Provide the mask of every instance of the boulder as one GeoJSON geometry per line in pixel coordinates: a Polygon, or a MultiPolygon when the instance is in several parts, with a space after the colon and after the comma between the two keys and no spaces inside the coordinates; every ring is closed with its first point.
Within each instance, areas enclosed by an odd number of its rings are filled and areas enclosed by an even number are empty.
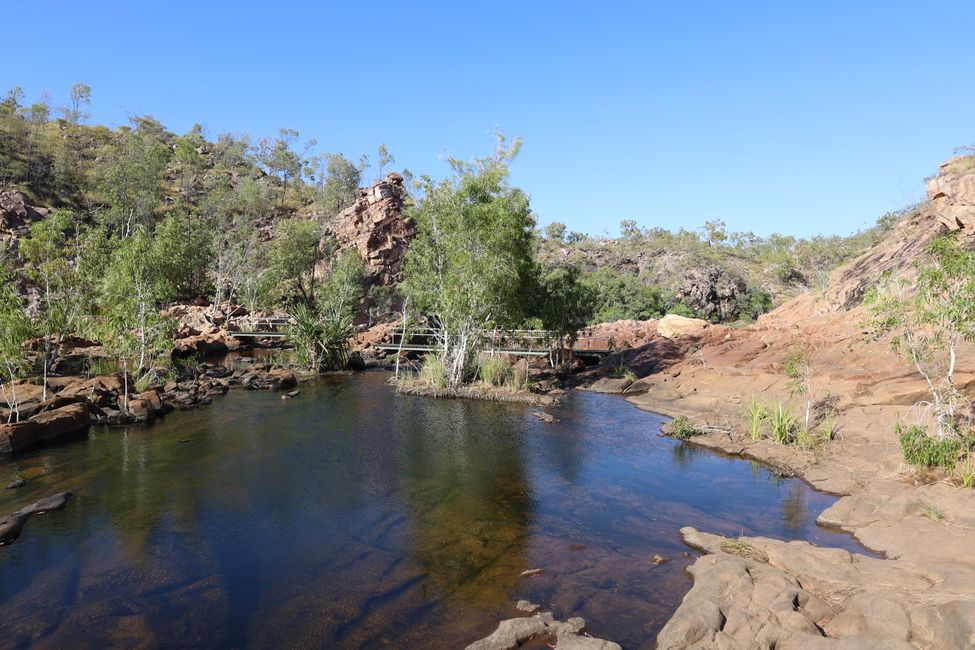
{"type": "Polygon", "coordinates": [[[657,332],[659,335],[669,339],[698,333],[709,326],[708,321],[695,318],[690,318],[673,314],[668,314],[661,319],[657,324],[657,332]]]}
{"type": "Polygon", "coordinates": [[[11,454],[32,446],[38,442],[37,425],[29,420],[14,423],[0,424],[0,453],[11,454]]]}
{"type": "Polygon", "coordinates": [[[129,400],[128,408],[128,412],[136,422],[144,422],[154,419],[157,411],[153,406],[152,402],[146,399],[133,398],[129,400]]]}
{"type": "Polygon", "coordinates": [[[65,406],[40,413],[29,421],[35,426],[37,440],[47,442],[65,436],[87,430],[90,424],[89,409],[87,403],[72,403],[65,406]]]}

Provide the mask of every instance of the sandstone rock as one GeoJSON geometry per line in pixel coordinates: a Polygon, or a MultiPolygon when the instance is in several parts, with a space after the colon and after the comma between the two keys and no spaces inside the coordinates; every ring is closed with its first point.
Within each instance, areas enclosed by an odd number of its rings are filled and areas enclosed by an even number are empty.
{"type": "Polygon", "coordinates": [[[30,420],[35,425],[37,439],[45,442],[86,430],[90,426],[89,409],[86,403],[72,403],[65,406],[40,413],[30,420]]]}
{"type": "MultiPolygon", "coordinates": [[[[620,650],[620,645],[604,640],[582,635],[585,630],[585,621],[578,617],[571,618],[564,622],[556,621],[550,612],[541,612],[528,617],[507,619],[500,622],[497,629],[491,635],[467,646],[467,650],[512,650],[532,639],[549,638],[555,640],[558,648],[566,648],[578,650],[620,650]]],[[[519,601],[518,608],[525,610],[538,607],[526,601],[519,601]]]]}
{"type": "Polygon", "coordinates": [[[657,325],[657,331],[659,335],[669,339],[687,335],[697,333],[709,326],[708,322],[704,320],[695,318],[690,318],[673,314],[669,314],[660,319],[657,325]]]}
{"type": "Polygon", "coordinates": [[[5,517],[0,518],[0,545],[10,543],[16,540],[20,535],[29,517],[28,515],[22,515],[12,514],[5,517]]]}
{"type": "Polygon", "coordinates": [[[24,527],[31,516],[38,514],[63,509],[73,494],[66,491],[40,500],[4,517],[0,518],[0,545],[10,543],[16,540],[22,532],[24,527]]]}
{"type": "Polygon", "coordinates": [[[69,491],[65,491],[39,500],[15,512],[14,515],[22,515],[29,516],[63,509],[74,494],[69,491]]]}
{"type": "Polygon", "coordinates": [[[598,393],[611,394],[623,394],[626,390],[634,381],[624,377],[605,377],[599,379],[585,388],[587,390],[598,393]]]}
{"type": "MultiPolygon", "coordinates": [[[[397,281],[407,247],[415,234],[415,226],[402,217],[403,204],[406,194],[402,178],[397,174],[388,174],[385,179],[367,188],[360,189],[359,194],[353,205],[340,212],[327,227],[327,235],[320,246],[328,248],[330,239],[334,238],[341,250],[355,249],[366,263],[366,281],[368,285],[379,285],[390,286],[397,281]]],[[[327,265],[323,264],[315,269],[316,277],[324,277],[327,272],[327,265]]]]}
{"type": "Polygon", "coordinates": [[[128,412],[136,422],[142,422],[148,421],[154,419],[157,411],[149,400],[136,398],[130,398],[128,405],[128,412]]]}

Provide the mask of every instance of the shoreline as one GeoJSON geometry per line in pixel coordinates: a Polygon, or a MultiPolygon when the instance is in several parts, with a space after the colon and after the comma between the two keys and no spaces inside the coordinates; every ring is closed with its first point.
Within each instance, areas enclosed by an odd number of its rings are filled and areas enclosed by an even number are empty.
{"type": "Polygon", "coordinates": [[[854,446],[853,441],[832,441],[820,455],[735,434],[736,418],[731,399],[710,404],[668,393],[668,387],[656,386],[647,393],[622,397],[637,408],[669,417],[683,415],[699,422],[718,423],[729,427],[729,433],[712,431],[684,442],[739,458],[756,460],[772,468],[783,467],[815,489],[840,497],[836,503],[816,516],[819,525],[847,533],[878,558],[810,544],[751,537],[729,540],[688,527],[680,530],[685,545],[706,553],[688,569],[695,583],[657,638],[658,648],[753,647],[760,639],[770,644],[794,644],[798,647],[968,648],[975,642],[975,569],[966,532],[975,528],[975,497],[971,491],[940,483],[913,485],[876,467],[872,475],[864,470],[858,454],[842,449],[854,446]],[[791,600],[774,597],[774,593],[791,593],[791,600]]]}

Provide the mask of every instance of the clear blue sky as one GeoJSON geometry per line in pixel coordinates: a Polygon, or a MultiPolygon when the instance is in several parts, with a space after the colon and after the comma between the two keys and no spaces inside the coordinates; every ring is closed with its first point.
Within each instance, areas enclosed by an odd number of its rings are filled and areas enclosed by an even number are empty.
{"type": "Polygon", "coordinates": [[[529,193],[541,223],[558,220],[579,231],[615,234],[620,219],[634,219],[643,226],[698,227],[705,219],[722,218],[734,229],[800,234],[852,232],[886,212],[923,197],[923,181],[958,146],[975,142],[975,2],[818,1],[814,2],[369,2],[18,2],[5,5],[4,21],[19,37],[7,41],[0,70],[0,89],[20,84],[31,99],[46,90],[62,105],[71,82],[84,81],[93,87],[92,121],[117,125],[132,115],[149,113],[179,133],[200,121],[212,137],[227,130],[267,136],[285,125],[317,139],[321,148],[354,157],[385,142],[401,167],[437,175],[444,173],[443,151],[466,158],[488,152],[492,127],[525,138],[524,150],[513,169],[513,181],[529,193]]]}

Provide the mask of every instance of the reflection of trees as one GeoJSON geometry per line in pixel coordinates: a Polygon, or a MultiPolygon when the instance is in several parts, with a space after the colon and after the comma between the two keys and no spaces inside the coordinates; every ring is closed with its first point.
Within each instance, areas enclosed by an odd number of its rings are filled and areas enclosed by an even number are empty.
{"type": "Polygon", "coordinates": [[[401,420],[405,470],[403,489],[409,512],[414,557],[426,570],[430,584],[469,603],[476,602],[486,606],[496,606],[506,600],[520,573],[527,568],[524,557],[532,506],[523,466],[522,450],[517,421],[505,417],[504,409],[496,405],[455,401],[414,400],[412,413],[401,420]]]}
{"type": "Polygon", "coordinates": [[[675,465],[682,467],[686,467],[690,465],[697,459],[710,452],[701,448],[682,442],[677,442],[672,448],[672,457],[675,465]]]}
{"type": "Polygon", "coordinates": [[[801,533],[805,523],[808,519],[808,514],[806,504],[806,493],[805,486],[798,481],[793,481],[790,486],[790,494],[782,500],[781,518],[784,529],[789,532],[795,534],[801,533]]]}

